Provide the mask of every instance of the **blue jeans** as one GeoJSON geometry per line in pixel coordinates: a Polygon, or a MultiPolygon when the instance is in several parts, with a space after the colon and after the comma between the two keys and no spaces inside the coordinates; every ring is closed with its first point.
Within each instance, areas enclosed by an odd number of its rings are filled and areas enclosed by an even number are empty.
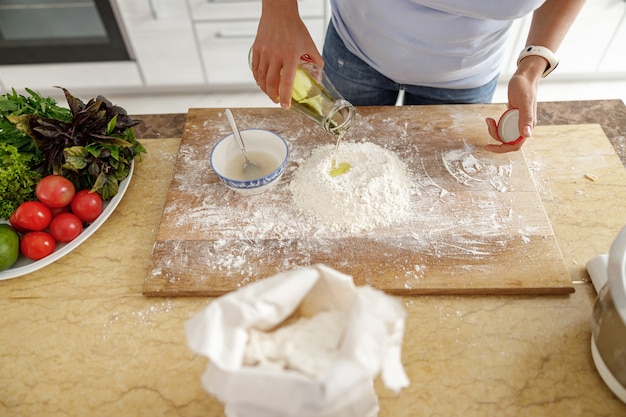
{"type": "Polygon", "coordinates": [[[348,101],[357,106],[380,105],[395,105],[400,90],[404,90],[404,97],[403,104],[414,105],[449,104],[490,103],[492,99],[497,83],[497,77],[481,87],[465,89],[451,89],[399,84],[379,73],[348,50],[339,36],[331,22],[327,30],[323,52],[325,63],[324,71],[338,91],[348,101]]]}

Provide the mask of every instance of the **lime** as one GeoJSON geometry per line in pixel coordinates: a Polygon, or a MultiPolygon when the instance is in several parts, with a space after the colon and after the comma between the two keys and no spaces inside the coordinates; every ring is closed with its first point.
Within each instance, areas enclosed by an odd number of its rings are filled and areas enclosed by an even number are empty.
{"type": "Polygon", "coordinates": [[[19,236],[12,226],[5,224],[0,224],[0,272],[9,268],[17,261],[19,255],[19,236]]]}

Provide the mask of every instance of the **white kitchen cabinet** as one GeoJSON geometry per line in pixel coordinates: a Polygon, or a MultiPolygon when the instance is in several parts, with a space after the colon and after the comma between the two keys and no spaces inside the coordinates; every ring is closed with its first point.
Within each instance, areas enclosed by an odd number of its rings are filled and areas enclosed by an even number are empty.
{"type": "Polygon", "coordinates": [[[172,86],[205,84],[206,81],[197,47],[192,23],[187,5],[186,0],[115,0],[130,44],[131,52],[142,75],[145,86],[172,86]]]}
{"type": "Polygon", "coordinates": [[[222,86],[233,85],[254,85],[254,80],[248,65],[248,51],[254,39],[257,23],[253,21],[215,21],[211,22],[201,22],[195,24],[197,38],[209,84],[222,86]]]}
{"type": "MultiPolygon", "coordinates": [[[[26,86],[44,93],[55,92],[53,86],[60,85],[71,89],[92,90],[96,92],[111,90],[142,91],[213,90],[257,88],[248,67],[247,54],[255,36],[261,12],[261,0],[111,0],[117,15],[131,57],[130,61],[31,65],[14,65],[0,66],[0,89],[7,90],[12,87],[21,88],[26,86]]],[[[300,14],[321,51],[329,14],[328,0],[298,0],[300,14]]]]}
{"type": "MultiPolygon", "coordinates": [[[[189,6],[194,20],[258,20],[261,14],[261,0],[188,0],[189,6]]],[[[323,0],[298,0],[298,9],[302,18],[315,17],[319,17],[324,15],[326,6],[323,0]]]]}
{"type": "MultiPolygon", "coordinates": [[[[248,59],[249,50],[254,40],[258,21],[216,21],[214,22],[202,22],[196,23],[196,32],[206,74],[209,85],[224,88],[230,86],[246,87],[255,85],[255,81],[249,68],[248,59]]],[[[316,19],[308,18],[305,22],[319,48],[321,48],[325,31],[326,21],[321,18],[316,19]]]]}
{"type": "MultiPolygon", "coordinates": [[[[248,52],[255,38],[261,11],[261,0],[188,0],[195,29],[198,46],[209,86],[218,89],[255,87],[255,83],[248,65],[248,52]]],[[[323,44],[327,22],[327,3],[323,0],[299,0],[299,10],[302,18],[320,51],[323,44]]]]}
{"type": "Polygon", "coordinates": [[[41,64],[29,65],[10,65],[0,66],[0,88],[4,91],[8,91],[12,88],[22,90],[26,87],[40,92],[45,95],[61,95],[55,86],[65,87],[71,91],[77,90],[92,91],[96,95],[101,88],[119,89],[140,87],[143,83],[136,64],[132,62],[96,62],[90,63],[41,64]]]}
{"type": "Polygon", "coordinates": [[[117,12],[131,57],[129,61],[23,65],[9,65],[0,67],[0,86],[4,89],[30,87],[43,93],[54,92],[53,86],[60,85],[72,90],[129,90],[138,91],[152,88],[205,85],[206,81],[186,0],[116,0],[112,2],[117,12]]]}

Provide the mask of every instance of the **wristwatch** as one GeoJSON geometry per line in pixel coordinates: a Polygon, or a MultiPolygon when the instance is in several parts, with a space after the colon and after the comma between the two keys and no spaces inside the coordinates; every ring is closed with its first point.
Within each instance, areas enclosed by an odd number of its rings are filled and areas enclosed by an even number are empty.
{"type": "Polygon", "coordinates": [[[551,50],[545,47],[541,46],[530,45],[522,50],[518,57],[517,64],[519,67],[520,62],[525,58],[532,55],[539,56],[547,60],[548,63],[541,77],[544,78],[554,70],[558,66],[559,60],[551,50]]]}

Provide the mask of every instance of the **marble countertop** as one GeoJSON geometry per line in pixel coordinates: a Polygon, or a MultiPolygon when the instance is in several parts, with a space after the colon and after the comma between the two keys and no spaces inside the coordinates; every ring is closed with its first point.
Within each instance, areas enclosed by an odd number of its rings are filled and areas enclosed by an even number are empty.
{"type": "MultiPolygon", "coordinates": [[[[199,378],[207,362],[191,353],[184,342],[183,323],[211,300],[204,298],[149,298],[142,296],[142,287],[185,120],[185,114],[137,115],[144,123],[136,131],[149,152],[136,168],[127,194],[111,217],[94,235],[68,256],[32,274],[0,283],[0,416],[108,416],[113,415],[224,416],[222,404],[202,391],[199,378]]],[[[544,202],[576,290],[568,296],[434,296],[398,297],[408,312],[402,358],[412,384],[398,395],[386,390],[380,381],[374,383],[380,400],[380,416],[626,416],[626,406],[609,391],[595,370],[590,351],[590,322],[595,293],[583,265],[590,257],[606,251],[621,226],[626,224],[626,214],[605,205],[626,200],[626,180],[600,181],[594,184],[596,194],[611,196],[602,202],[577,193],[582,184],[577,184],[573,196],[559,193],[575,182],[567,174],[569,167],[560,175],[547,168],[538,172],[538,180],[550,188],[551,196],[544,202]],[[597,212],[611,213],[598,220],[597,212]]],[[[622,163],[626,166],[626,105],[618,100],[539,103],[539,125],[599,124],[622,163]]],[[[525,147],[526,157],[535,157],[547,167],[562,165],[555,157],[541,156],[541,148],[525,147]]]]}

